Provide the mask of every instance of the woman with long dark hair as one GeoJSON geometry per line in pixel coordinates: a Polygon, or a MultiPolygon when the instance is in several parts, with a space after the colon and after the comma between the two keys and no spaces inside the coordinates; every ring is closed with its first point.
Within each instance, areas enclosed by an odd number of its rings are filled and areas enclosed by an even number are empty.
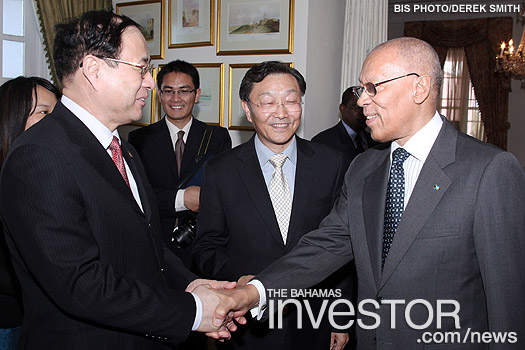
{"type": "MultiPolygon", "coordinates": [[[[51,83],[45,79],[37,77],[19,77],[8,81],[0,87],[0,168],[3,163],[11,145],[20,134],[39,121],[47,114],[51,112],[61,95],[58,89],[51,83]]],[[[12,267],[1,224],[0,226],[0,349],[16,349],[23,313],[19,284],[12,267]]]]}

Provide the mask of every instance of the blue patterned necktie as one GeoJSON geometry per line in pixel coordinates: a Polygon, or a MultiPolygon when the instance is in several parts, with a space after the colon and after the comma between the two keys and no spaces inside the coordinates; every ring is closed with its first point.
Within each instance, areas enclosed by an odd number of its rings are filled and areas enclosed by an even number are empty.
{"type": "Polygon", "coordinates": [[[382,253],[382,270],[383,268],[390,249],[399,223],[404,211],[404,202],[405,182],[403,164],[404,162],[410,155],[404,148],[397,148],[392,155],[392,161],[386,199],[384,222],[383,250],[382,253]]]}

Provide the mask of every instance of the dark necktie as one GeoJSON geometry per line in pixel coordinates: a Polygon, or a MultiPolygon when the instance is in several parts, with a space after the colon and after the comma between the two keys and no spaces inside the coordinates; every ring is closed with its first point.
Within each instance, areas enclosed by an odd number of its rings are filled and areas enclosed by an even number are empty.
{"type": "Polygon", "coordinates": [[[399,223],[404,211],[404,202],[405,182],[403,164],[404,162],[410,155],[404,148],[397,148],[392,155],[392,161],[386,199],[384,222],[383,250],[382,253],[382,270],[383,268],[390,249],[399,223]]]}
{"type": "Polygon", "coordinates": [[[182,158],[184,151],[185,145],[183,139],[184,133],[185,132],[181,130],[177,133],[178,137],[178,138],[175,145],[175,151],[177,167],[178,175],[180,177],[182,158]]]}
{"type": "Polygon", "coordinates": [[[365,142],[363,139],[363,138],[360,133],[357,133],[355,138],[356,148],[357,153],[359,154],[365,151],[366,150],[365,146],[365,142]]]}
{"type": "Polygon", "coordinates": [[[112,159],[123,178],[129,188],[130,186],[129,181],[127,176],[121,148],[118,138],[114,135],[111,143],[108,148],[111,150],[112,155],[112,159]]]}

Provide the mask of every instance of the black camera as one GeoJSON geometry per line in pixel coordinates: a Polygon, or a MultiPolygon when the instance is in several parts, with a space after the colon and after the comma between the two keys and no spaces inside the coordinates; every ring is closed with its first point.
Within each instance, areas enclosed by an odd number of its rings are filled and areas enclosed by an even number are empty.
{"type": "Polygon", "coordinates": [[[196,235],[196,231],[197,219],[196,214],[192,212],[188,216],[189,218],[181,224],[174,228],[172,235],[171,241],[179,248],[185,248],[189,246],[194,239],[196,235]]]}

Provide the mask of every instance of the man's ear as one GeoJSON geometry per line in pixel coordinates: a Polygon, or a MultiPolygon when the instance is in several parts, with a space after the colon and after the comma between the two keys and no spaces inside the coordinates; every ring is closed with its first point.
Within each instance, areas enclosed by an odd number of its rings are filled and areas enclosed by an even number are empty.
{"type": "Polygon", "coordinates": [[[339,110],[342,115],[345,108],[345,105],[341,103],[339,106],[339,110]]]}
{"type": "Polygon", "coordinates": [[[88,55],[83,58],[81,65],[82,75],[90,82],[94,89],[96,89],[100,71],[100,65],[102,60],[92,55],[88,55]]]}
{"type": "Polygon", "coordinates": [[[247,117],[248,121],[250,121],[252,124],[253,122],[251,114],[251,111],[249,105],[250,104],[246,101],[242,100],[241,103],[241,105],[247,117]]]}
{"type": "Polygon", "coordinates": [[[416,83],[413,95],[414,95],[414,102],[418,104],[420,104],[424,102],[429,96],[431,91],[432,86],[431,85],[431,79],[429,75],[421,75],[416,81],[416,83]]]}
{"type": "Polygon", "coordinates": [[[197,90],[196,88],[195,94],[195,98],[194,103],[198,103],[199,102],[199,98],[201,94],[201,90],[199,87],[197,90]]]}

